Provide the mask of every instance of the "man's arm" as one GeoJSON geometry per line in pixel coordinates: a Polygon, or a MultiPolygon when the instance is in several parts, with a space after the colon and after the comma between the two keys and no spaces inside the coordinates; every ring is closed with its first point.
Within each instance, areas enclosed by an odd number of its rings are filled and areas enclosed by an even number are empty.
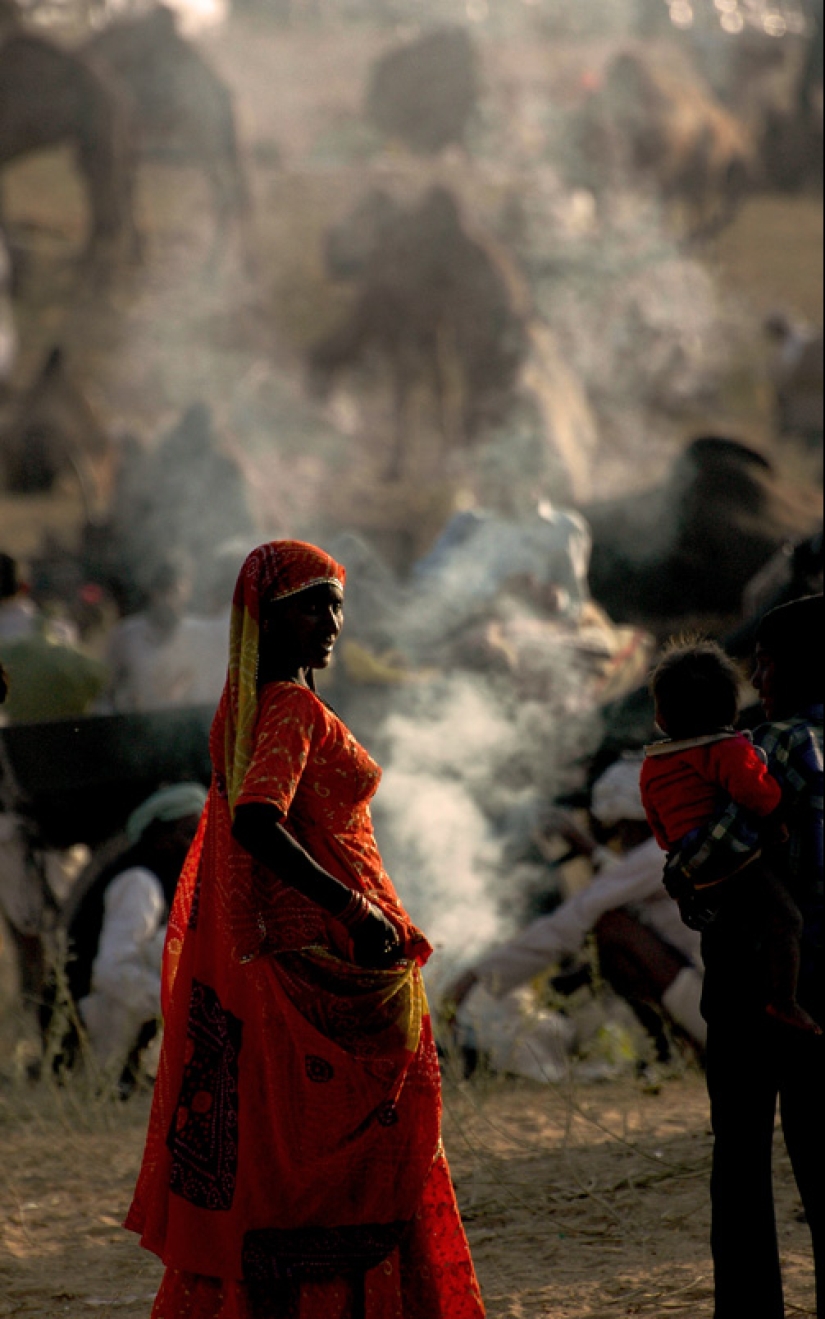
{"type": "Polygon", "coordinates": [[[494,995],[501,996],[545,971],[563,956],[577,953],[602,915],[623,905],[642,901],[661,892],[663,853],[651,838],[609,864],[588,885],[564,901],[551,914],[539,918],[482,957],[456,982],[448,996],[460,1000],[460,987],[466,991],[479,980],[494,995]]]}
{"type": "Polygon", "coordinates": [[[677,870],[695,885],[709,884],[739,869],[760,845],[758,819],[749,810],[732,801],[699,832],[690,846],[671,853],[669,869],[677,870]]]}
{"type": "Polygon", "coordinates": [[[768,816],[781,804],[782,790],[776,778],[769,772],[766,753],[746,739],[737,737],[717,744],[712,750],[716,776],[719,783],[736,803],[761,817],[768,816]]]}
{"type": "MultiPolygon", "coordinates": [[[[699,835],[691,848],[675,855],[674,862],[677,869],[696,885],[706,884],[738,868],[761,843],[760,820],[744,807],[732,802],[715,817],[699,835]]],[[[821,781],[821,753],[815,741],[792,724],[766,723],[754,732],[755,741],[767,756],[769,769],[781,789],[783,808],[790,806],[801,796],[809,793],[818,773],[821,781]]]]}

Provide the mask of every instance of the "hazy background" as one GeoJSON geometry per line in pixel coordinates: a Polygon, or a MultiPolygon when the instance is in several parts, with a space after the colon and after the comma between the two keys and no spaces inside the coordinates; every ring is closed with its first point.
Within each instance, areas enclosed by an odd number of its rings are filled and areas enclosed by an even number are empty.
{"type": "MultiPolygon", "coordinates": [[[[246,249],[233,236],[215,248],[215,213],[204,176],[174,141],[140,157],[135,209],[145,248],[139,263],[120,256],[102,281],[77,262],[88,223],[84,198],[68,147],[37,153],[3,169],[6,230],[16,265],[2,409],[8,418],[51,347],[61,345],[67,369],[110,436],[134,435],[148,453],[192,402],[208,405],[220,443],[245,475],[260,536],[291,535],[327,541],[354,532],[387,570],[384,604],[454,511],[478,500],[491,472],[510,507],[577,506],[644,490],[663,477],[690,437],[713,431],[758,447],[808,509],[799,533],[810,528],[820,477],[810,448],[777,435],[766,315],[780,311],[805,334],[822,327],[822,171],[813,151],[782,169],[759,154],[766,117],[791,105],[821,7],[817,0],[574,0],[252,0],[232,5],[178,4],[181,25],[231,93],[250,204],[246,249]],[[436,184],[451,190],[467,228],[503,255],[531,344],[519,405],[472,448],[445,444],[425,382],[414,389],[404,471],[386,478],[393,426],[392,395],[380,357],[337,377],[326,399],[308,389],[308,353],[353,306],[353,283],[332,277],[324,258],[327,235],[375,187],[410,209],[436,184]],[[716,233],[697,234],[690,193],[667,197],[668,180],[630,176],[621,142],[590,159],[582,143],[582,115],[621,50],[695,74],[682,116],[688,126],[705,96],[753,145],[755,164],[740,207],[716,233]],[[448,22],[467,29],[476,60],[477,96],[462,139],[427,153],[376,126],[365,108],[371,69],[382,54],[448,22]]],[[[518,700],[484,675],[448,671],[391,693],[358,731],[372,738],[386,772],[377,820],[388,862],[414,915],[451,955],[466,954],[505,930],[518,913],[500,901],[509,843],[528,829],[542,805],[579,780],[600,735],[597,711],[574,659],[549,653],[555,700],[518,700]]],[[[76,483],[69,476],[46,495],[0,495],[0,545],[28,561],[49,538],[71,555],[85,514],[76,483]]],[[[33,4],[23,11],[27,26],[72,49],[138,6],[33,4]]],[[[712,138],[698,168],[713,206],[722,192],[713,152],[730,148],[712,138]]],[[[815,142],[821,118],[821,83],[814,82],[809,141],[815,142]]],[[[216,505],[205,503],[196,514],[207,537],[216,505]]],[[[684,149],[678,127],[669,156],[684,149]]]]}

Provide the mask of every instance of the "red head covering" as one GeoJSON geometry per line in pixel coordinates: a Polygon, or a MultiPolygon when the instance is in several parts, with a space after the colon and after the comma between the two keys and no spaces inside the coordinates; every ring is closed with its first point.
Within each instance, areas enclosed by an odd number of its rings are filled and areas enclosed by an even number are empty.
{"type": "Polygon", "coordinates": [[[241,569],[234,593],[230,633],[230,647],[226,699],[226,778],[230,807],[232,811],[250,761],[258,699],[257,684],[261,612],[268,605],[318,585],[333,584],[343,587],[346,575],[345,569],[323,551],[308,543],[291,540],[279,540],[260,545],[248,555],[241,569]]]}
{"type": "Polygon", "coordinates": [[[295,540],[279,540],[260,545],[248,555],[239,574],[233,601],[235,608],[246,610],[258,621],[261,607],[318,585],[333,584],[344,586],[347,571],[322,550],[308,543],[295,540]]]}

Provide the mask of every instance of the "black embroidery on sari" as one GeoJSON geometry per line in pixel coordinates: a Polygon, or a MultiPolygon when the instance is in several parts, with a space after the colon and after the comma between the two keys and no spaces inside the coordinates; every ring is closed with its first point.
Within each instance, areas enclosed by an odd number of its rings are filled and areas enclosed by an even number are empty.
{"type": "Polygon", "coordinates": [[[334,1076],[334,1068],[328,1061],[316,1055],[306,1055],[305,1060],[305,1068],[307,1076],[310,1081],[317,1083],[325,1083],[331,1081],[334,1076]]]}
{"type": "Polygon", "coordinates": [[[405,1222],[331,1227],[308,1227],[297,1229],[260,1229],[247,1232],[244,1237],[242,1255],[243,1280],[251,1287],[265,1289],[289,1279],[316,1279],[362,1273],[376,1266],[389,1256],[398,1245],[407,1227],[405,1222]]]}
{"type": "Polygon", "coordinates": [[[398,1123],[399,1117],[396,1105],[393,1100],[387,1100],[379,1106],[376,1112],[376,1119],[379,1124],[386,1128],[392,1127],[398,1123]]]}
{"type": "Polygon", "coordinates": [[[231,1206],[236,1184],[238,1149],[238,1060],[242,1038],[242,1022],[223,1008],[214,989],[193,980],[187,1035],[186,1059],[177,1107],[167,1142],[172,1154],[170,1189],[197,1207],[212,1210],[228,1210],[231,1206]]]}

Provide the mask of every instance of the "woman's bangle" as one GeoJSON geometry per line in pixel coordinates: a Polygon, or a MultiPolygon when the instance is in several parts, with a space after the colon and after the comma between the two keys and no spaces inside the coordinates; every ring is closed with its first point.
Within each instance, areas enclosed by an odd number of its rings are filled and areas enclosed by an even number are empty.
{"type": "Polygon", "coordinates": [[[336,915],[336,919],[345,925],[347,929],[351,931],[365,922],[373,913],[373,906],[364,895],[357,892],[353,892],[343,909],[336,915]]]}

